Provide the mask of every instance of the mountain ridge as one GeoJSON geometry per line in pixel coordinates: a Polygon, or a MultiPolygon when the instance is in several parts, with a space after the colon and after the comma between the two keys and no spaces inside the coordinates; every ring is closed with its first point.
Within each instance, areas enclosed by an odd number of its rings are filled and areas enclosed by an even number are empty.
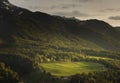
{"type": "MultiPolygon", "coordinates": [[[[20,83],[17,81],[22,81],[26,83],[37,83],[41,82],[58,83],[72,83],[76,81],[77,80],[80,82],[79,80],[86,82],[90,80],[90,82],[94,82],[92,81],[95,80],[95,83],[97,83],[100,79],[104,82],[110,82],[112,83],[111,80],[114,82],[116,79],[116,82],[119,81],[120,58],[120,32],[119,28],[115,27],[113,27],[109,24],[103,21],[95,19],[86,20],[84,21],[74,18],[69,18],[51,15],[45,13],[39,12],[33,12],[23,8],[15,6],[8,2],[8,0],[1,0],[0,3],[0,67],[3,69],[0,69],[0,82],[5,83],[20,83]],[[65,62],[66,64],[67,62],[68,68],[72,65],[70,64],[76,62],[81,62],[81,63],[85,62],[87,64],[83,64],[84,68],[85,70],[85,68],[90,69],[85,65],[88,64],[90,68],[94,71],[93,67],[89,63],[91,62],[97,64],[95,65],[101,64],[107,70],[104,72],[91,72],[88,74],[84,74],[84,72],[78,76],[69,76],[65,80],[63,75],[63,77],[57,77],[52,75],[52,72],[48,72],[39,65],[42,63],[49,63],[47,64],[55,63],[56,65],[56,61],[58,63],[63,63],[63,67],[65,62]],[[96,75],[98,79],[97,79],[93,79],[96,75]],[[111,79],[113,77],[118,77],[114,79],[111,79]],[[111,70],[109,72],[107,68],[111,70]],[[110,79],[110,80],[106,80],[106,79],[110,79]],[[102,74],[102,79],[101,77],[102,74]]],[[[64,69],[68,72],[64,72],[69,74],[67,69],[64,69]]],[[[70,69],[74,72],[75,70],[70,69]]],[[[96,68],[98,66],[95,66],[95,70],[96,68]]],[[[54,72],[54,68],[53,66],[53,70],[54,72]]],[[[58,71],[57,69],[55,72],[58,71]]],[[[75,68],[76,70],[76,65],[75,68]]]]}
{"type": "MultiPolygon", "coordinates": [[[[1,27],[2,25],[4,29],[1,29],[0,32],[1,30],[0,34],[4,37],[1,38],[8,38],[4,40],[9,40],[13,38],[8,36],[12,35],[11,36],[15,35],[16,36],[15,34],[19,34],[19,36],[17,37],[28,36],[26,33],[22,34],[21,29],[25,29],[29,31],[29,29],[36,29],[40,30],[37,32],[45,32],[50,34],[58,33],[60,34],[65,33],[61,36],[64,36],[64,34],[75,36],[79,39],[80,38],[81,38],[88,41],[93,42],[98,45],[103,47],[104,49],[108,49],[112,47],[114,47],[115,50],[116,46],[120,49],[120,47],[115,43],[118,42],[118,44],[120,39],[118,35],[120,34],[118,30],[117,30],[107,23],[103,21],[95,19],[88,20],[84,21],[81,21],[77,19],[71,18],[67,18],[56,16],[54,16],[40,12],[32,12],[28,10],[14,6],[15,5],[13,5],[9,7],[11,7],[15,8],[14,11],[10,11],[4,7],[0,9],[1,11],[3,10],[7,11],[5,12],[6,13],[2,12],[1,17],[4,17],[0,19],[2,19],[3,23],[1,23],[1,27]],[[111,47],[107,47],[103,45],[111,46],[111,47]],[[23,25],[25,26],[21,26],[20,24],[25,24],[23,25]],[[3,33],[7,33],[6,35],[3,33]],[[32,27],[34,27],[35,28],[31,28],[32,27]],[[27,28],[28,27],[30,27],[30,28],[27,28]],[[103,38],[106,37],[108,38],[103,38]],[[9,29],[8,27],[9,25],[9,29]],[[104,40],[106,41],[103,41],[104,40]],[[108,41],[109,40],[111,41],[108,41]],[[96,42],[97,41],[99,42],[96,42]]],[[[3,3],[2,3],[3,5],[5,4],[3,3]]],[[[7,0],[6,1],[9,3],[7,0]]],[[[30,38],[30,35],[29,36],[30,38]]]]}

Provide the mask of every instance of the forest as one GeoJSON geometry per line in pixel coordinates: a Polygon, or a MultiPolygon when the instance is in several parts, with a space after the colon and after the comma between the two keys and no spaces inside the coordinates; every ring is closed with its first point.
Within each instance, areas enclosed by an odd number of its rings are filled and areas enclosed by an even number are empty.
{"type": "Polygon", "coordinates": [[[0,3],[0,83],[37,83],[119,83],[120,81],[120,30],[101,20],[94,19],[82,21],[75,18],[69,18],[51,15],[45,13],[39,12],[33,12],[24,8],[18,7],[12,4],[7,0],[1,0],[0,3]]]}

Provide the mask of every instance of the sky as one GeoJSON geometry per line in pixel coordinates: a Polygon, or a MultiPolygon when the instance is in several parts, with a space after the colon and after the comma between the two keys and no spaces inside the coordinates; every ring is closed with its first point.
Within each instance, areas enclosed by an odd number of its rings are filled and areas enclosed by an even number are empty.
{"type": "Polygon", "coordinates": [[[113,26],[120,26],[120,0],[9,0],[12,4],[25,8],[26,8],[32,11],[38,11],[46,13],[53,15],[63,16],[68,17],[75,17],[81,20],[93,19],[97,19],[102,20],[107,22],[113,26]]]}

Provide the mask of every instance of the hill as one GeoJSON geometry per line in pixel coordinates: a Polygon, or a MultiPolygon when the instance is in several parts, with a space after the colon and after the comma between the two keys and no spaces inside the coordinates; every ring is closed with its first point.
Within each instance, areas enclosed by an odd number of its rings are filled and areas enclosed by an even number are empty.
{"type": "Polygon", "coordinates": [[[115,27],[116,29],[120,31],[120,27],[115,27]]]}
{"type": "MultiPolygon", "coordinates": [[[[7,67],[10,66],[11,70],[17,73],[21,78],[29,74],[37,69],[39,63],[43,62],[64,61],[68,62],[71,61],[89,61],[89,59],[85,59],[84,56],[90,55],[95,56],[100,56],[109,57],[115,59],[120,59],[120,52],[119,54],[120,48],[120,39],[119,34],[120,36],[120,31],[105,22],[100,20],[94,19],[83,21],[73,18],[67,18],[58,16],[50,15],[45,13],[39,12],[32,12],[26,9],[15,6],[10,3],[6,0],[1,0],[0,3],[0,62],[5,64],[7,67]],[[24,68],[24,70],[20,69],[24,68]],[[20,63],[22,62],[23,64],[20,63]]],[[[120,69],[115,65],[114,69],[120,69]]],[[[95,61],[93,59],[92,62],[96,62],[96,58],[95,61]]],[[[118,66],[117,62],[111,65],[117,64],[118,66]]],[[[99,62],[102,60],[98,61],[99,62]]]]}
{"type": "MultiPolygon", "coordinates": [[[[82,48],[98,49],[111,50],[120,50],[120,45],[119,47],[120,41],[120,37],[119,39],[120,32],[115,29],[107,23],[106,23],[102,21],[93,19],[94,20],[81,21],[77,19],[69,18],[64,18],[57,16],[52,16],[44,13],[38,12],[32,12],[28,10],[17,7],[10,4],[8,7],[4,7],[7,6],[3,4],[3,6],[0,10],[2,12],[1,15],[1,22],[0,26],[2,26],[0,29],[1,32],[0,33],[2,40],[0,41],[6,41],[4,42],[10,41],[8,42],[14,41],[16,44],[16,41],[23,42],[26,40],[37,41],[37,42],[39,41],[43,43],[47,43],[49,42],[54,44],[55,46],[57,43],[57,47],[59,44],[61,47],[61,43],[62,43],[67,46],[76,46],[73,44],[77,44],[75,45],[82,48]],[[70,43],[70,45],[66,45],[69,43],[70,43]],[[18,39],[15,39],[16,38],[18,39]],[[22,40],[19,40],[20,39],[22,40]],[[62,42],[63,41],[65,42],[62,42]]],[[[51,43],[50,45],[52,45],[51,43]]],[[[9,5],[9,2],[8,3],[9,5]]]]}

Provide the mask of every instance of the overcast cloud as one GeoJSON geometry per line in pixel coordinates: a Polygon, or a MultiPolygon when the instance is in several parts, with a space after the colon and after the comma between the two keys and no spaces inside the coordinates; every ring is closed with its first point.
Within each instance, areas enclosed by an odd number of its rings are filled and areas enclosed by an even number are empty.
{"type": "Polygon", "coordinates": [[[18,6],[29,9],[32,11],[39,11],[47,13],[54,15],[57,15],[69,17],[76,17],[82,20],[89,19],[98,19],[103,20],[109,23],[114,26],[120,26],[120,14],[119,16],[120,12],[120,0],[8,0],[12,3],[18,6]]]}
{"type": "Polygon", "coordinates": [[[108,18],[111,20],[120,20],[120,16],[112,16],[108,18]]]}
{"type": "Polygon", "coordinates": [[[80,11],[74,10],[76,11],[66,12],[55,12],[52,14],[60,16],[73,17],[80,17],[78,16],[82,17],[86,17],[91,16],[89,14],[78,12],[80,11]]]}

